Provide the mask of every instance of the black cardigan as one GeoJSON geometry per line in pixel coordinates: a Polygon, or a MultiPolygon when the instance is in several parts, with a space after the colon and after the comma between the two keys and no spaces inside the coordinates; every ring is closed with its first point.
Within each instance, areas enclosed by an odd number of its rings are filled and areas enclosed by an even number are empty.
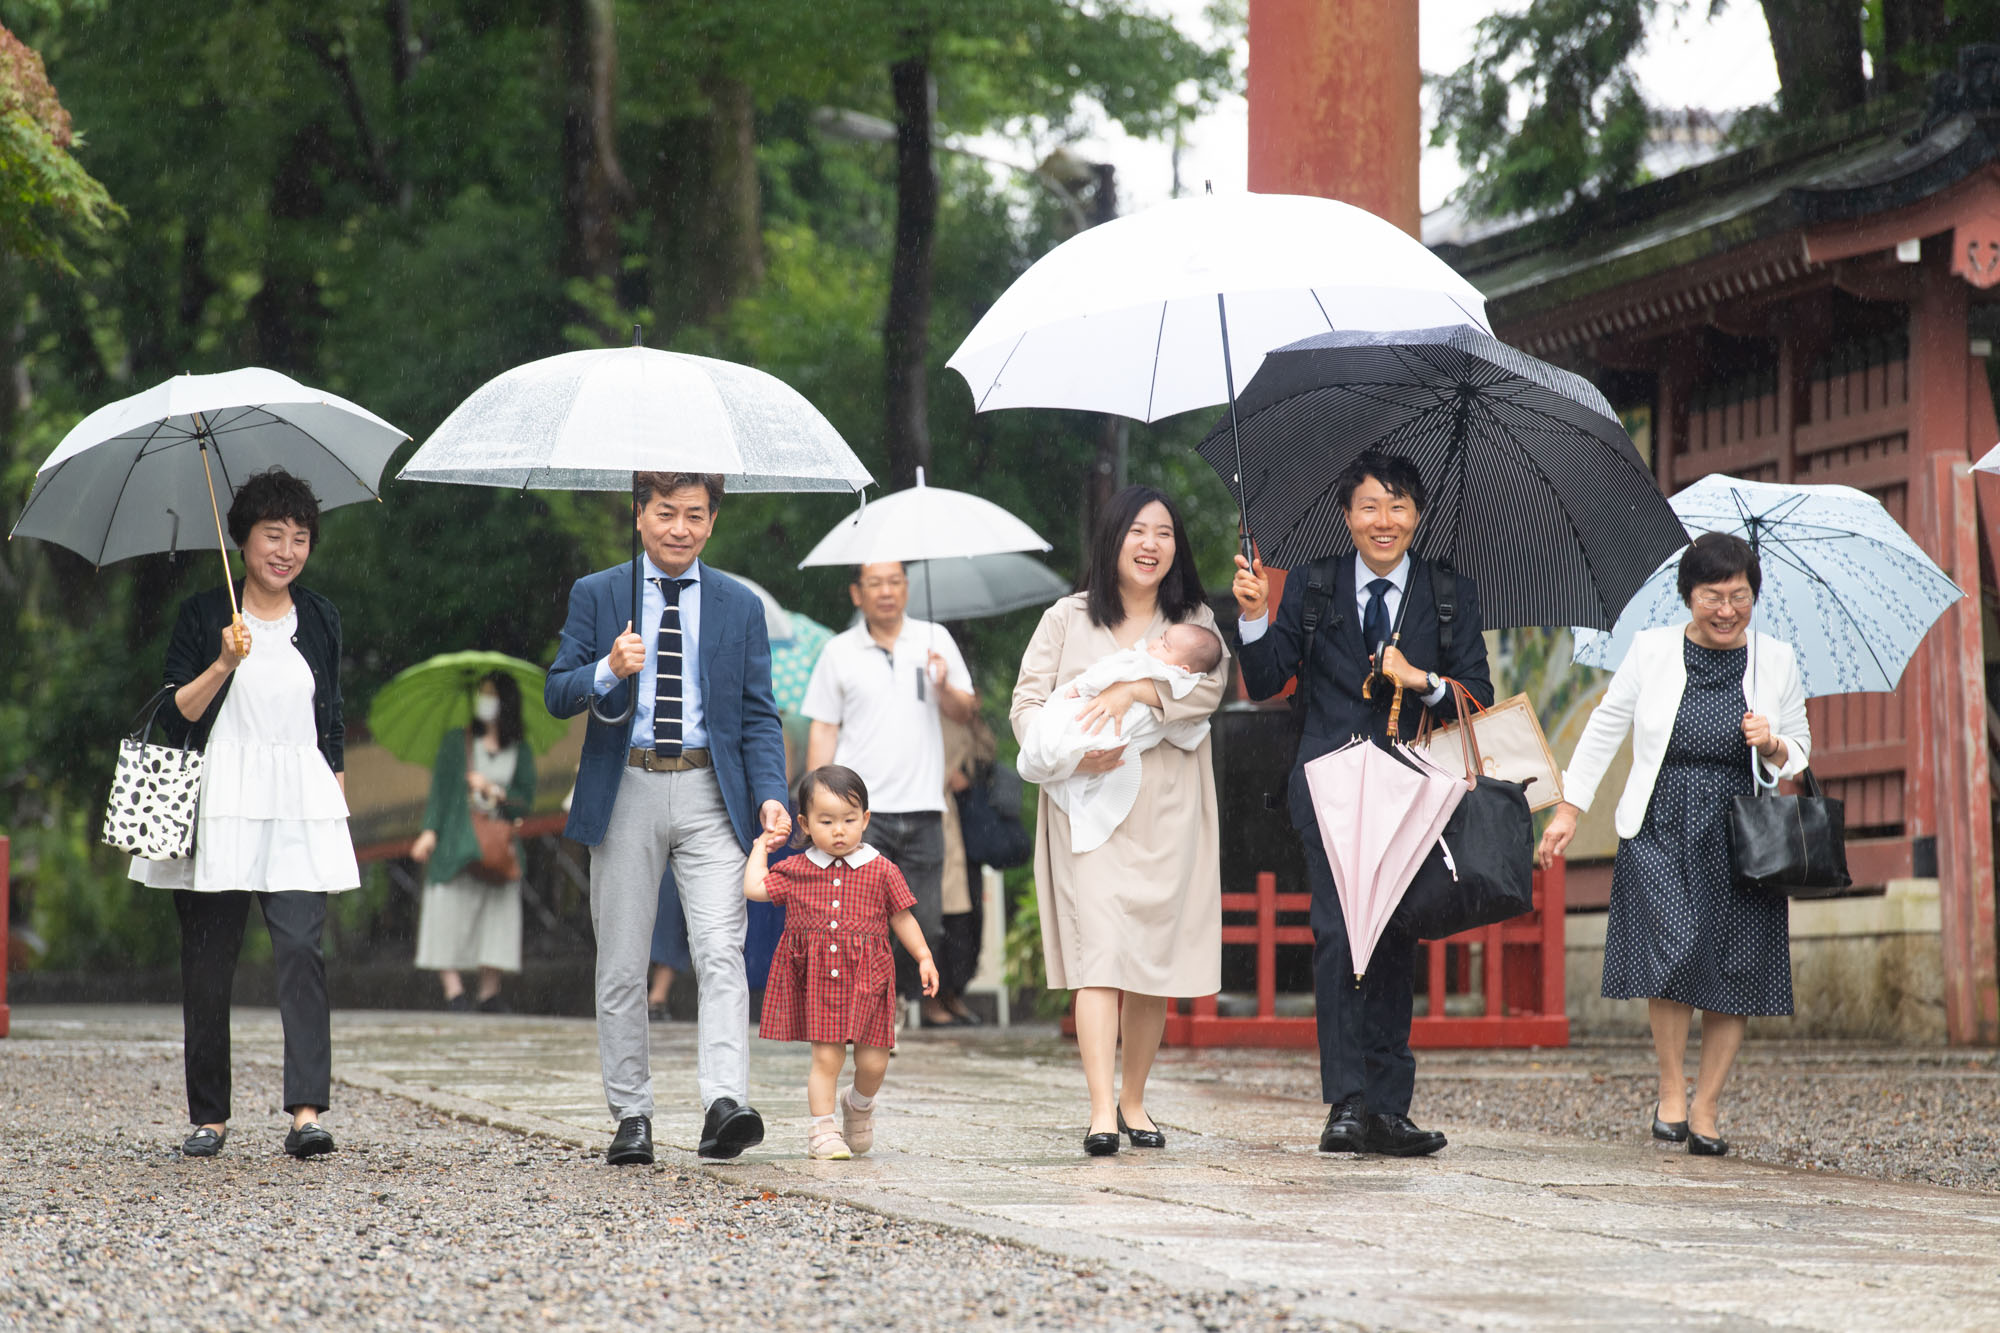
{"type": "MultiPolygon", "coordinates": [[[[340,685],[341,626],[337,610],[328,599],[296,584],[290,590],[299,615],[293,641],[314,674],[314,713],[318,747],[335,773],[344,771],[344,719],[340,685]]],[[[197,678],[215,662],[221,651],[221,633],[231,621],[230,602],[225,589],[217,587],[191,596],[182,601],[167,652],[164,684],[177,688],[197,678]]],[[[204,749],[221,706],[233,682],[233,676],[225,681],[201,717],[191,722],[183,717],[171,696],[163,702],[156,714],[156,725],[172,744],[199,751],[204,749]]],[[[240,603],[243,588],[239,582],[237,594],[240,603]]]]}

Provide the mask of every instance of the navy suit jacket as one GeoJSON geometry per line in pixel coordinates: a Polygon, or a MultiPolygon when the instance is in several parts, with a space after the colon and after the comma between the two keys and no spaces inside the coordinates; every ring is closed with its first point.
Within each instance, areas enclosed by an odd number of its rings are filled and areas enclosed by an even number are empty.
{"type": "MultiPolygon", "coordinates": [[[[1314,636],[1313,661],[1304,664],[1303,602],[1308,580],[1304,566],[1289,572],[1277,610],[1263,637],[1242,646],[1238,664],[1248,693],[1254,700],[1275,696],[1293,676],[1311,681],[1306,714],[1288,790],[1288,807],[1295,828],[1306,830],[1316,825],[1303,768],[1305,763],[1364,735],[1386,744],[1389,692],[1379,692],[1375,700],[1364,699],[1359,689],[1369,669],[1357,605],[1352,554],[1337,562],[1328,606],[1314,636]]],[[[1481,704],[1491,706],[1493,697],[1476,584],[1462,573],[1457,576],[1458,609],[1453,625],[1452,661],[1440,662],[1439,624],[1432,587],[1432,568],[1427,561],[1413,559],[1398,645],[1411,665],[1457,680],[1481,704]]],[[[1417,697],[1406,693],[1401,718],[1402,738],[1413,739],[1427,710],[1439,723],[1456,719],[1454,699],[1448,692],[1437,708],[1428,711],[1417,697]]]]}
{"type": "MultiPolygon", "coordinates": [[[[759,811],[766,800],[788,803],[783,732],[771,685],[771,657],[762,603],[745,585],[703,563],[700,572],[701,614],[697,669],[713,767],[739,844],[747,852],[760,827],[759,811]]],[[[544,702],[552,715],[567,718],[585,710],[593,697],[597,667],[633,616],[630,562],[580,578],[573,586],[558,654],[546,677],[544,702]]],[[[590,717],[565,833],[575,842],[594,847],[602,841],[626,766],[630,744],[630,721],[609,726],[590,717]]],[[[637,674],[615,685],[602,699],[604,712],[622,712],[637,674]]]]}

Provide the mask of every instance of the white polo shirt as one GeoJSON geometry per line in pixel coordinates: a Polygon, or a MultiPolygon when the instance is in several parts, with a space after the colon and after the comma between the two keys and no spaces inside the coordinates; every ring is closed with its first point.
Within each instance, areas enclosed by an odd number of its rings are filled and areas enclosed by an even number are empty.
{"type": "Polygon", "coordinates": [[[900,813],[944,810],[944,765],[937,692],[925,669],[932,651],[946,661],[946,681],[957,690],[970,692],[973,684],[958,647],[945,628],[906,615],[892,654],[874,641],[863,622],[835,636],[822,651],[809,681],[802,712],[811,720],[840,726],[833,762],[855,770],[867,785],[871,810],[900,813]]]}

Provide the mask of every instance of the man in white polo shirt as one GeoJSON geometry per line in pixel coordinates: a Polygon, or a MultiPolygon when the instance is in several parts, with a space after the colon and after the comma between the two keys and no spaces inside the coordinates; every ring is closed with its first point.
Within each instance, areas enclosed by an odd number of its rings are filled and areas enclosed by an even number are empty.
{"type": "MultiPolygon", "coordinates": [[[[807,688],[803,711],[811,723],[806,767],[837,763],[857,772],[868,787],[872,814],[867,841],[899,867],[916,901],[914,915],[933,949],[941,946],[945,779],[940,714],[961,722],[971,721],[978,707],[968,670],[951,635],[940,626],[905,616],[909,589],[903,565],[891,562],[861,566],[849,592],[864,621],[832,638],[819,658],[807,688]]],[[[899,945],[896,949],[898,991],[908,1000],[922,997],[916,966],[899,945]]],[[[924,999],[925,1025],[954,1025],[956,1018],[935,999],[924,999]]]]}

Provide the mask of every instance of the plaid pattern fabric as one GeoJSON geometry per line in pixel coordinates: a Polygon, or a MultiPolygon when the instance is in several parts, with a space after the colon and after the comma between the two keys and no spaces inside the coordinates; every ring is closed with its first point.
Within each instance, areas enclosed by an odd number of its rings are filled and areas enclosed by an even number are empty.
{"type": "Polygon", "coordinates": [[[895,1045],[895,987],[888,921],[896,912],[911,909],[916,902],[898,868],[880,855],[857,869],[840,859],[823,868],[800,854],[771,867],[764,884],[773,902],[786,907],[786,926],[776,951],[764,997],[759,1032],[766,1039],[859,1044],[889,1048],[895,1045]]]}

